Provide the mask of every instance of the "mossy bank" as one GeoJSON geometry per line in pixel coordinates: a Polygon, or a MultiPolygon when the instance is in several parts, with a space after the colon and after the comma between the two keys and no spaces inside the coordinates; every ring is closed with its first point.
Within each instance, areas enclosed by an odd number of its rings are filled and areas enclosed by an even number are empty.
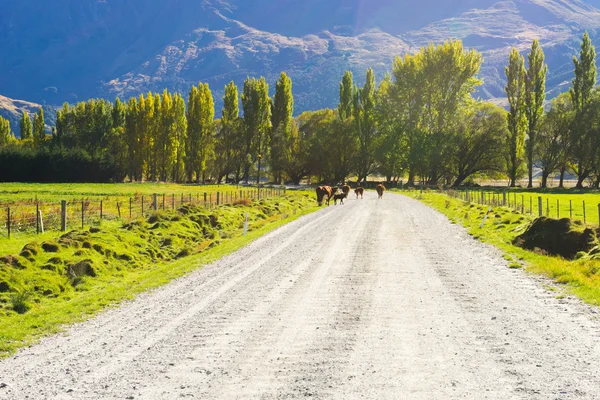
{"type": "Polygon", "coordinates": [[[69,232],[52,240],[30,242],[18,254],[0,257],[0,358],[43,335],[59,331],[64,324],[79,321],[99,310],[143,291],[162,285],[199,267],[232,252],[269,231],[302,215],[317,209],[312,194],[297,191],[282,197],[252,202],[243,201],[231,206],[223,206],[210,211],[197,207],[185,206],[173,211],[155,213],[145,218],[125,223],[105,220],[99,227],[69,232]],[[248,213],[249,227],[247,236],[242,236],[245,215],[248,213]]]}

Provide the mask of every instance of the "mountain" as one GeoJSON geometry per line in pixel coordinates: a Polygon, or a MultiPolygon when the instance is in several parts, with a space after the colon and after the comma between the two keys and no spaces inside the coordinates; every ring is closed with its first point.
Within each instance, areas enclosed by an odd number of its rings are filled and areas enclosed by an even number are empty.
{"type": "Polygon", "coordinates": [[[360,83],[363,79],[365,68],[373,66],[380,80],[390,70],[393,58],[431,42],[440,42],[450,37],[462,39],[466,46],[482,51],[485,61],[481,74],[485,82],[478,95],[502,104],[504,80],[503,68],[512,45],[525,52],[535,37],[540,39],[550,67],[548,87],[552,96],[567,88],[572,76],[572,56],[577,55],[582,33],[589,30],[596,44],[600,45],[600,0],[394,0],[168,0],[57,0],[50,2],[35,0],[4,0],[0,5],[0,92],[12,98],[25,98],[44,104],[56,104],[99,96],[110,98],[134,96],[149,90],[161,91],[164,87],[186,93],[192,84],[202,81],[210,83],[219,106],[223,85],[232,80],[241,85],[246,76],[265,76],[273,85],[280,71],[286,71],[294,81],[297,111],[336,106],[339,82],[344,70],[351,69],[360,83]]]}
{"type": "Polygon", "coordinates": [[[11,99],[0,95],[0,116],[10,121],[13,133],[17,136],[19,135],[19,122],[24,112],[29,112],[33,119],[33,114],[38,111],[41,105],[20,100],[11,99]]]}

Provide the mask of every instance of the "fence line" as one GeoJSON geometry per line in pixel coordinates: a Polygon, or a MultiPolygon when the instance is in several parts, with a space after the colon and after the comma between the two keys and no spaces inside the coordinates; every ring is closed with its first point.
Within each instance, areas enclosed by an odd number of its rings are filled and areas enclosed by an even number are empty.
{"type": "Polygon", "coordinates": [[[575,202],[571,199],[564,199],[556,198],[556,201],[550,201],[551,196],[537,194],[513,193],[509,191],[491,191],[472,189],[459,190],[449,189],[451,190],[438,189],[438,192],[463,201],[467,203],[471,203],[493,207],[505,207],[522,214],[528,214],[535,217],[562,218],[568,218],[575,221],[580,221],[586,224],[596,224],[600,227],[600,203],[596,205],[588,204],[583,200],[575,202]]]}
{"type": "Polygon", "coordinates": [[[180,195],[163,193],[148,195],[138,195],[131,197],[114,196],[114,198],[107,197],[55,202],[28,202],[24,204],[0,204],[0,238],[8,238],[16,234],[38,234],[50,231],[65,231],[69,229],[82,229],[88,226],[99,225],[102,220],[121,220],[126,221],[144,217],[158,211],[174,210],[183,206],[200,206],[208,210],[223,205],[231,205],[241,200],[256,200],[281,196],[286,193],[286,189],[277,187],[265,187],[263,188],[240,189],[227,191],[189,193],[180,195]]]}

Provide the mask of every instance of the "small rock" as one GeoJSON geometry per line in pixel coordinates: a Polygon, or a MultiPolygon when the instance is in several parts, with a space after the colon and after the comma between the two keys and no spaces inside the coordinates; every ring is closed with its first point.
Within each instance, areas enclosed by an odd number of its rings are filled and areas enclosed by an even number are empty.
{"type": "Polygon", "coordinates": [[[0,383],[0,389],[5,388],[8,386],[8,385],[4,383],[0,383]]]}

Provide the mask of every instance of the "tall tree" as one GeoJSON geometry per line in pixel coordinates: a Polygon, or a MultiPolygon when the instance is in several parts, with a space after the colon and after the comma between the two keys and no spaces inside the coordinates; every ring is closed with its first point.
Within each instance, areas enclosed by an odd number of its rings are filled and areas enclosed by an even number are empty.
{"type": "Polygon", "coordinates": [[[502,148],[506,135],[506,113],[502,108],[486,102],[473,102],[470,106],[462,110],[457,128],[452,138],[453,146],[448,161],[451,175],[454,180],[453,186],[459,186],[473,174],[485,172],[501,172],[503,165],[502,148]]]}
{"type": "Polygon", "coordinates": [[[236,181],[239,181],[242,167],[244,163],[242,159],[243,138],[239,114],[239,96],[238,89],[235,83],[232,81],[225,86],[224,90],[222,115],[218,132],[218,139],[215,145],[216,165],[219,182],[223,177],[235,172],[236,177],[236,181]]]}
{"type": "Polygon", "coordinates": [[[258,80],[254,78],[247,78],[244,83],[243,91],[241,96],[244,115],[243,120],[245,132],[245,164],[244,175],[247,183],[249,179],[249,173],[251,165],[257,161],[258,167],[257,183],[260,183],[259,178],[261,167],[262,158],[265,157],[268,150],[268,134],[271,127],[271,103],[268,93],[269,87],[264,77],[262,77],[258,80]]]}
{"type": "Polygon", "coordinates": [[[33,131],[31,118],[28,112],[24,111],[22,116],[20,120],[20,140],[24,140],[28,139],[32,137],[32,131],[33,131]]]}
{"type": "Polygon", "coordinates": [[[200,83],[197,87],[193,87],[188,98],[188,129],[186,153],[186,168],[188,176],[188,180],[191,181],[195,172],[196,175],[196,182],[200,183],[207,168],[207,162],[213,154],[214,120],[214,101],[208,84],[200,83]]]}
{"type": "Polygon", "coordinates": [[[583,182],[592,172],[594,168],[596,150],[598,146],[598,140],[592,135],[586,120],[588,116],[592,92],[596,84],[597,76],[596,61],[595,63],[596,53],[595,48],[587,32],[583,35],[579,60],[574,56],[573,61],[575,68],[572,86],[569,92],[573,103],[575,116],[572,141],[573,147],[573,154],[575,160],[574,170],[578,177],[577,188],[583,188],[583,182]]]}
{"type": "Polygon", "coordinates": [[[546,189],[549,176],[556,171],[561,171],[561,188],[563,174],[567,167],[570,150],[571,131],[573,124],[573,107],[569,93],[563,93],[552,100],[550,108],[548,112],[540,122],[538,136],[536,141],[535,156],[539,162],[539,166],[542,170],[542,176],[541,187],[546,189]]]}
{"type": "Polygon", "coordinates": [[[0,116],[0,148],[2,148],[9,144],[14,137],[11,130],[10,123],[8,120],[0,116]]]}
{"type": "Polygon", "coordinates": [[[34,116],[33,127],[33,135],[34,147],[38,148],[42,145],[45,139],[45,126],[44,111],[41,107],[34,116]]]}
{"type": "Polygon", "coordinates": [[[375,75],[371,67],[366,71],[366,80],[363,88],[357,91],[357,95],[353,112],[354,116],[354,121],[358,139],[358,150],[356,164],[356,170],[358,177],[358,181],[366,181],[367,177],[372,173],[375,165],[375,154],[377,146],[377,140],[376,136],[377,130],[375,112],[375,102],[376,86],[375,75]]]}
{"type": "Polygon", "coordinates": [[[175,94],[173,101],[173,128],[171,131],[171,141],[175,149],[174,162],[173,166],[172,179],[175,182],[180,182],[184,179],[184,168],[185,152],[187,140],[187,128],[186,107],[184,98],[179,94],[175,94]]]}
{"type": "Polygon", "coordinates": [[[546,97],[546,77],[548,68],[544,61],[545,57],[537,39],[535,39],[532,44],[530,52],[528,55],[528,66],[526,75],[525,96],[525,112],[528,123],[527,135],[528,137],[526,149],[528,176],[528,188],[533,187],[533,174],[534,152],[536,144],[536,138],[539,125],[544,112],[544,104],[546,97]]]}
{"type": "MultiPolygon", "coordinates": [[[[140,109],[136,98],[133,97],[128,100],[125,127],[125,137],[128,154],[128,173],[130,181],[134,181],[141,180],[143,158],[142,155],[142,145],[140,135],[140,128],[139,113],[140,109]]],[[[139,98],[142,100],[143,96],[139,98]]]]}
{"type": "Polygon", "coordinates": [[[507,170],[510,181],[510,186],[515,187],[522,161],[525,133],[527,122],[525,107],[525,79],[526,73],[524,65],[524,57],[520,55],[517,49],[513,48],[510,53],[508,66],[505,67],[505,72],[507,79],[507,83],[505,90],[509,104],[509,112],[507,117],[508,129],[506,161],[507,161],[507,170]]]}
{"type": "Polygon", "coordinates": [[[270,138],[271,171],[276,183],[281,183],[285,169],[291,158],[292,142],[292,138],[294,101],[292,91],[292,81],[283,71],[276,83],[276,90],[273,102],[272,111],[272,126],[270,138]]]}
{"type": "Polygon", "coordinates": [[[353,82],[353,75],[351,71],[346,71],[344,75],[340,84],[340,91],[339,95],[340,101],[338,107],[338,115],[341,120],[344,120],[352,116],[354,110],[352,110],[355,92],[355,86],[353,82]]]}

